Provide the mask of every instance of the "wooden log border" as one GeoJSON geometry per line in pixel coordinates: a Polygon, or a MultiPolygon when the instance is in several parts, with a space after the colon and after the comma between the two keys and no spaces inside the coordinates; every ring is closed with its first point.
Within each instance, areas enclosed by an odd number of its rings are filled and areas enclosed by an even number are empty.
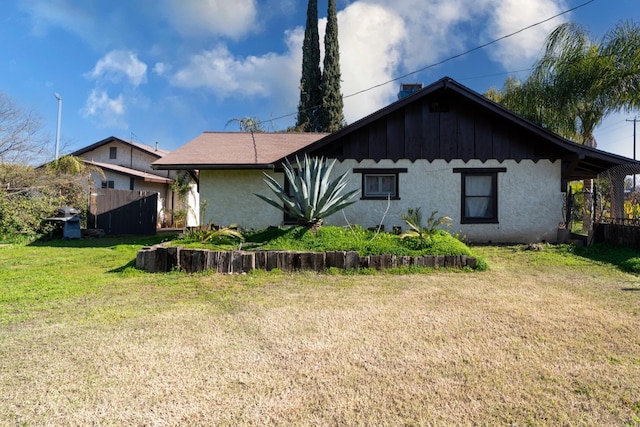
{"type": "Polygon", "coordinates": [[[153,273],[179,270],[191,273],[212,270],[218,273],[227,274],[247,273],[255,269],[270,271],[276,269],[286,272],[294,272],[307,270],[320,272],[332,267],[345,270],[370,268],[378,270],[401,267],[455,268],[460,269],[465,267],[476,268],[476,258],[464,255],[452,256],[406,256],[384,255],[360,256],[354,251],[303,252],[283,251],[215,251],[203,249],[193,249],[178,247],[167,247],[160,245],[142,248],[136,255],[136,268],[153,273]]]}

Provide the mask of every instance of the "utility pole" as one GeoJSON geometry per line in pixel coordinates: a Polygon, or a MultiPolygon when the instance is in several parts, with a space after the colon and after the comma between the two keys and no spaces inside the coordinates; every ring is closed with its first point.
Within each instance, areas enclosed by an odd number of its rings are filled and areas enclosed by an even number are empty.
{"type": "Polygon", "coordinates": [[[59,155],[59,146],[60,136],[61,120],[62,104],[62,100],[61,96],[57,93],[54,93],[55,98],[58,100],[58,106],[57,123],[56,140],[55,155],[55,159],[57,162],[59,155]]]}

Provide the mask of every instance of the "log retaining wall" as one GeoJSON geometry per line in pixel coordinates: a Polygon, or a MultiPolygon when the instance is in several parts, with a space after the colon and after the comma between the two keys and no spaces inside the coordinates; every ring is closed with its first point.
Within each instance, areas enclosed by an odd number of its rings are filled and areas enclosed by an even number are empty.
{"type": "Polygon", "coordinates": [[[144,248],[137,253],[136,268],[151,272],[167,272],[177,269],[188,272],[196,272],[212,270],[218,273],[246,273],[256,269],[268,271],[278,269],[284,272],[292,272],[305,270],[322,271],[332,267],[344,270],[370,268],[378,270],[390,268],[415,266],[437,268],[476,268],[476,258],[463,255],[453,256],[405,256],[383,255],[360,256],[354,251],[302,252],[282,251],[217,251],[202,249],[191,249],[176,247],[153,246],[144,248]]]}

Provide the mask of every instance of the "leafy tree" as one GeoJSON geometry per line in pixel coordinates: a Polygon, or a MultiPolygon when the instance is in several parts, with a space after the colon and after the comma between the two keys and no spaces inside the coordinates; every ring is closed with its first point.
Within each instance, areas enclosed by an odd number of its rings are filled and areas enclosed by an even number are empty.
{"type": "MultiPolygon", "coordinates": [[[[547,37],[543,56],[537,61],[529,78],[521,84],[509,78],[501,92],[493,90],[486,95],[511,109],[555,132],[578,143],[593,147],[597,145],[593,132],[609,114],[621,111],[629,111],[640,107],[640,26],[629,22],[622,22],[597,41],[592,40],[585,29],[573,23],[566,23],[559,26],[547,37]]],[[[585,203],[584,223],[589,230],[588,208],[585,203]]],[[[590,192],[591,182],[585,181],[585,190],[590,192]]]]}
{"type": "Polygon", "coordinates": [[[507,80],[501,92],[492,89],[486,95],[531,120],[565,137],[589,146],[597,145],[592,131],[610,114],[621,111],[629,111],[640,107],[640,26],[627,22],[619,24],[599,41],[592,41],[585,29],[573,23],[566,23],[559,26],[547,37],[543,56],[537,61],[529,78],[521,84],[511,77],[507,80]]]}
{"type": "Polygon", "coordinates": [[[307,18],[303,45],[302,74],[300,84],[300,99],[298,109],[296,128],[302,131],[311,132],[319,131],[318,111],[322,103],[321,82],[322,77],[320,67],[320,53],[318,25],[317,0],[309,0],[307,12],[307,18]]]}
{"type": "Polygon", "coordinates": [[[322,100],[322,107],[320,113],[320,130],[327,132],[335,132],[344,126],[343,104],[343,100],[340,87],[340,81],[341,77],[340,66],[338,34],[338,26],[335,0],[329,0],[328,7],[328,16],[324,41],[325,47],[325,54],[323,64],[323,71],[321,84],[322,100]]]}
{"type": "Polygon", "coordinates": [[[256,196],[285,213],[297,219],[302,224],[316,232],[321,226],[323,219],[341,210],[354,203],[351,199],[359,190],[343,193],[348,182],[346,172],[335,179],[330,181],[330,175],[336,159],[329,162],[323,158],[309,158],[306,154],[303,163],[296,159],[299,167],[295,168],[285,158],[284,171],[292,196],[288,195],[283,186],[270,176],[265,173],[265,182],[275,195],[279,202],[258,194],[256,196]]]}
{"type": "Polygon", "coordinates": [[[0,164],[0,238],[13,238],[20,236],[31,238],[44,231],[42,219],[51,216],[59,206],[71,206],[83,211],[87,202],[87,195],[91,181],[91,168],[79,159],[71,156],[64,156],[55,161],[38,168],[29,165],[11,164],[6,163],[0,164]]]}

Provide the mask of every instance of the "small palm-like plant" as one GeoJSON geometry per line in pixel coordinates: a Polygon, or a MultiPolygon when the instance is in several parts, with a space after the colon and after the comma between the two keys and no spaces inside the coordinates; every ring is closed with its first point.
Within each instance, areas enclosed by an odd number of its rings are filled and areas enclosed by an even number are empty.
{"type": "Polygon", "coordinates": [[[427,220],[424,226],[422,224],[422,218],[421,207],[416,208],[409,208],[406,214],[402,214],[401,217],[410,228],[411,230],[401,235],[402,238],[419,237],[417,238],[425,239],[432,235],[441,226],[450,226],[452,221],[451,217],[445,216],[436,217],[438,211],[433,211],[427,220]]]}
{"type": "Polygon", "coordinates": [[[219,239],[226,238],[233,238],[241,241],[245,240],[242,234],[238,229],[236,225],[231,225],[227,227],[216,227],[211,224],[199,227],[194,229],[188,229],[185,233],[185,239],[189,241],[196,241],[201,243],[205,243],[219,239]]]}
{"type": "Polygon", "coordinates": [[[273,192],[279,201],[274,200],[262,195],[256,194],[261,199],[287,214],[295,218],[302,224],[315,231],[322,225],[323,219],[341,210],[354,203],[351,199],[359,190],[354,190],[344,194],[348,181],[346,172],[334,180],[330,180],[330,174],[336,160],[329,161],[323,158],[309,158],[306,154],[302,163],[296,158],[299,168],[294,168],[289,161],[285,158],[284,168],[285,178],[288,182],[291,196],[287,194],[284,187],[266,173],[264,181],[273,192]]]}

